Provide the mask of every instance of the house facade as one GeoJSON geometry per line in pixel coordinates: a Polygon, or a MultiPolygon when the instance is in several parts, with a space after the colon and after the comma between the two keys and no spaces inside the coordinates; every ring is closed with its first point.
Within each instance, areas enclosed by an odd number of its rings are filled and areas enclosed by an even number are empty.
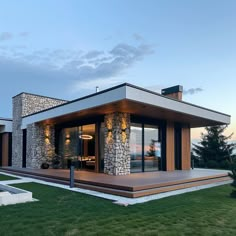
{"type": "Polygon", "coordinates": [[[21,93],[13,98],[12,143],[12,151],[8,157],[8,161],[1,165],[11,165],[15,167],[41,168],[43,163],[47,163],[57,168],[68,168],[72,161],[80,169],[114,175],[125,175],[138,172],[159,171],[188,170],[192,167],[190,153],[191,143],[190,132],[192,128],[226,124],[230,124],[230,116],[225,114],[182,101],[182,85],[163,89],[161,94],[126,83],[72,101],[68,101],[25,93],[21,93]]]}

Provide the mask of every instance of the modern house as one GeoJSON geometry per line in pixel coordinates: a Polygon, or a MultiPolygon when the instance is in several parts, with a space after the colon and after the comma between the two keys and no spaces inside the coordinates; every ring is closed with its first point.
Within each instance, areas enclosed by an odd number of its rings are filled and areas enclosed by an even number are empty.
{"type": "Polygon", "coordinates": [[[56,165],[61,168],[68,168],[72,159],[80,169],[113,175],[127,175],[131,173],[157,171],[189,170],[191,166],[190,151],[190,134],[191,128],[230,124],[230,116],[222,113],[198,106],[182,101],[182,86],[176,86],[162,90],[162,95],[130,84],[125,83],[72,101],[63,100],[26,93],[22,93],[13,97],[13,120],[0,119],[1,165],[6,166],[34,168],[41,168],[43,163],[53,164],[57,156],[56,165]]]}

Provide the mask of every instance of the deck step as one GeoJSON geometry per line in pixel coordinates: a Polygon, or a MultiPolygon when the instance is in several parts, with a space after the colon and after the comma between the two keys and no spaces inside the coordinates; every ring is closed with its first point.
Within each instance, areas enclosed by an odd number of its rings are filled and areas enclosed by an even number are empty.
{"type": "Polygon", "coordinates": [[[142,190],[133,192],[133,196],[134,198],[146,196],[156,194],[168,192],[184,189],[190,188],[193,187],[197,187],[210,184],[218,183],[227,181],[231,180],[230,177],[223,177],[219,178],[211,179],[190,182],[171,186],[154,188],[146,190],[142,190]]]}
{"type": "MultiPolygon", "coordinates": [[[[78,181],[75,181],[75,187],[76,187],[89,190],[96,191],[104,193],[117,195],[120,196],[132,198],[132,192],[123,190],[114,189],[106,187],[99,186],[90,184],[79,183],[78,181]]],[[[41,180],[48,182],[56,183],[58,184],[69,185],[69,179],[67,180],[65,180],[43,176],[37,174],[37,175],[30,174],[23,171],[18,171],[12,170],[0,169],[2,173],[3,172],[11,174],[15,174],[24,177],[33,178],[41,180]]]]}
{"type": "MultiPolygon", "coordinates": [[[[150,186],[144,189],[118,189],[111,186],[113,185],[107,185],[101,184],[85,181],[75,180],[75,187],[79,187],[79,188],[91,190],[109,194],[111,194],[131,198],[136,198],[156,194],[168,192],[194,187],[223,182],[230,180],[230,178],[226,174],[221,176],[215,176],[215,178],[211,176],[210,177],[202,178],[198,180],[194,179],[177,183],[175,182],[165,184],[165,186],[150,185],[150,186]]],[[[21,176],[32,178],[65,185],[69,185],[69,178],[55,177],[48,175],[41,174],[37,173],[33,173],[33,174],[23,170],[12,170],[1,168],[0,170],[3,172],[14,174],[21,176]]]]}
{"type": "Polygon", "coordinates": [[[155,194],[163,193],[168,192],[179,190],[187,188],[201,186],[209,184],[218,183],[228,181],[231,179],[228,177],[223,177],[221,178],[217,178],[215,179],[198,181],[187,183],[181,184],[165,187],[152,188],[150,189],[135,191],[131,191],[119,190],[105,187],[101,187],[92,185],[84,184],[79,183],[81,184],[76,183],[76,186],[86,189],[111,194],[117,195],[125,197],[134,198],[152,195],[155,194]]]}

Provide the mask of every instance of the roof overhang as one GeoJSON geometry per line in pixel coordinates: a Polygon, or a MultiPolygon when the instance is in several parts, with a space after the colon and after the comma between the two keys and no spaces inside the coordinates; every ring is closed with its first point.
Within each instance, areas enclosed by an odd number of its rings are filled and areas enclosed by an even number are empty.
{"type": "Polygon", "coordinates": [[[173,121],[175,122],[188,123],[192,128],[216,125],[229,124],[230,122],[230,116],[219,112],[167,97],[151,91],[147,90],[128,84],[123,84],[118,86],[70,102],[23,118],[22,123],[22,128],[26,128],[29,124],[38,122],[61,123],[72,120],[106,114],[114,112],[127,112],[131,114],[148,117],[156,119],[163,119],[173,121]]]}
{"type": "Polygon", "coordinates": [[[12,120],[8,119],[0,118],[0,133],[11,132],[12,132],[12,120]]]}

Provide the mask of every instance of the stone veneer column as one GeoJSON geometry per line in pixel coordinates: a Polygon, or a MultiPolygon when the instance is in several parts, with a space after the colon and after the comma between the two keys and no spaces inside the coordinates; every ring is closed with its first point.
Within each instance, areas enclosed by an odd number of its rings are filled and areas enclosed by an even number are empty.
{"type": "Polygon", "coordinates": [[[34,123],[27,126],[27,149],[26,162],[26,166],[29,168],[40,168],[42,163],[45,162],[50,163],[52,158],[55,154],[55,130],[53,125],[49,125],[37,124],[34,123]]]}
{"type": "Polygon", "coordinates": [[[19,95],[13,98],[13,114],[12,133],[12,166],[15,167],[22,167],[22,155],[23,141],[22,143],[23,137],[23,133],[21,129],[22,117],[22,95],[19,95]]]}
{"type": "Polygon", "coordinates": [[[104,134],[105,138],[104,159],[104,173],[112,175],[125,175],[130,174],[130,152],[129,148],[130,126],[130,115],[126,113],[113,113],[111,114],[105,115],[104,121],[105,125],[105,130],[104,134]]]}

